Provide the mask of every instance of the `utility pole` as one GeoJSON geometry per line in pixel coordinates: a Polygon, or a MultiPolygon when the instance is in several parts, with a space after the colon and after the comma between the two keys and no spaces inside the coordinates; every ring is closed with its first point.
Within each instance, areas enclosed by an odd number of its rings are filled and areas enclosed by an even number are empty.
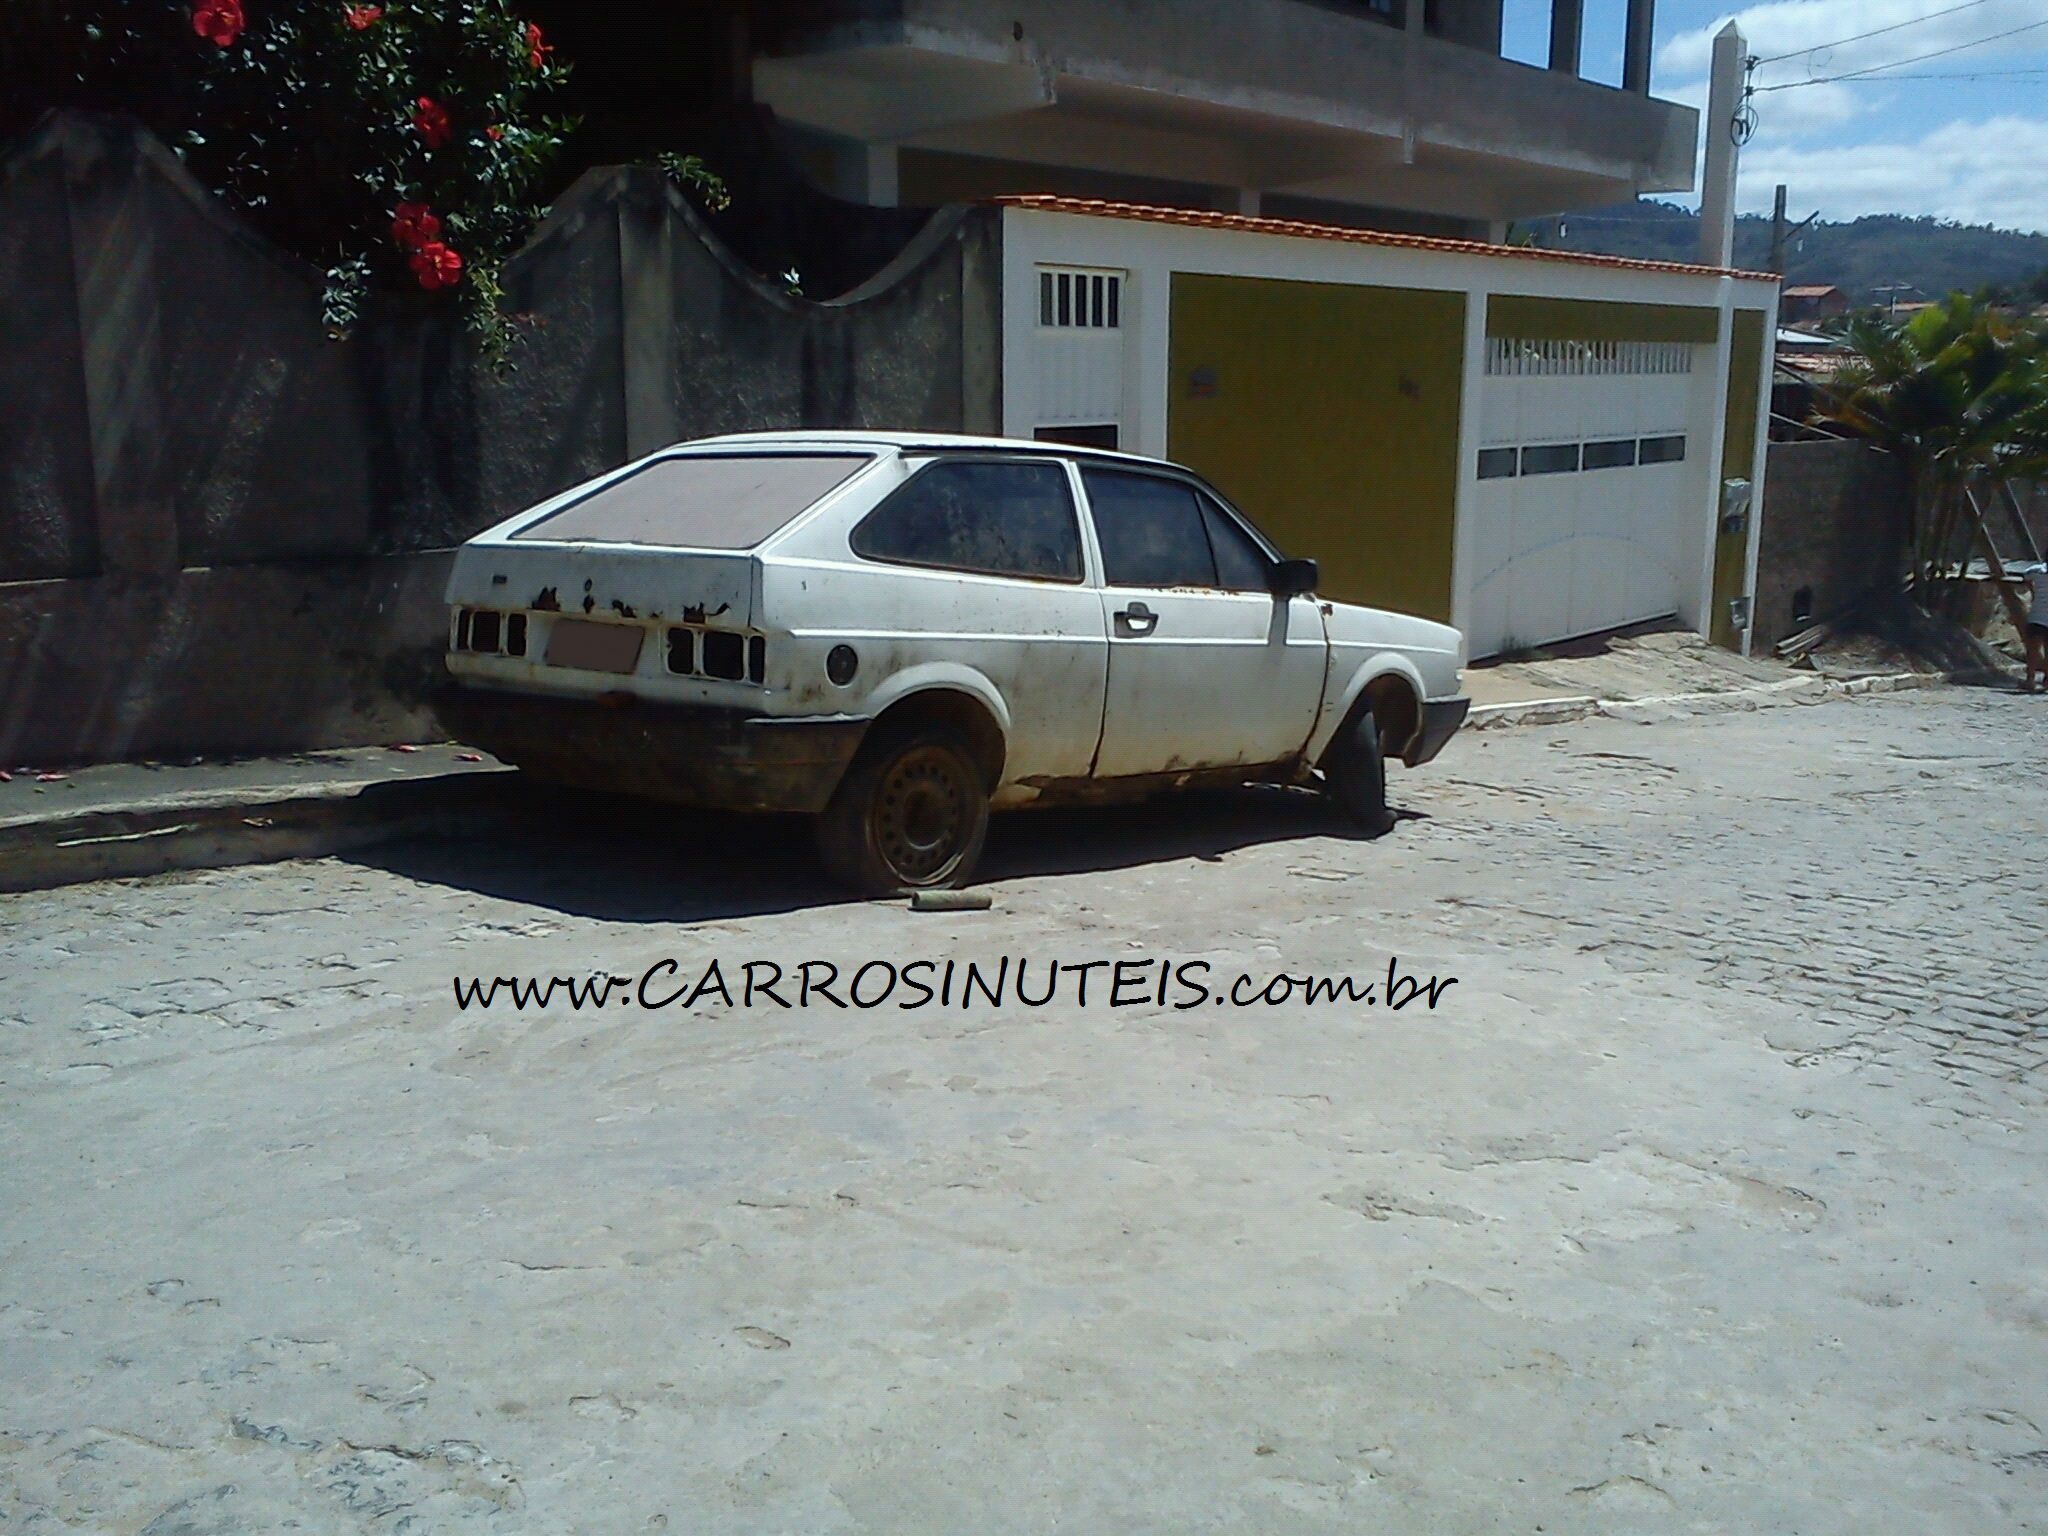
{"type": "Polygon", "coordinates": [[[1795,226],[1787,226],[1787,186],[1779,183],[1775,189],[1770,252],[1767,270],[1782,277],[1786,268],[1788,243],[1791,238],[1815,223],[1819,216],[1818,210],[1795,226]]]}
{"type": "Polygon", "coordinates": [[[1895,317],[1897,295],[1901,292],[1918,291],[1914,284],[1895,283],[1888,285],[1875,285],[1870,291],[1874,294],[1882,294],[1887,296],[1886,305],[1888,319],[1895,317]]]}
{"type": "Polygon", "coordinates": [[[1726,23],[1713,41],[1709,96],[1705,126],[1705,152],[1701,183],[1700,263],[1721,268],[1731,266],[1739,140],[1737,118],[1741,106],[1745,43],[1734,21],[1726,23]]]}

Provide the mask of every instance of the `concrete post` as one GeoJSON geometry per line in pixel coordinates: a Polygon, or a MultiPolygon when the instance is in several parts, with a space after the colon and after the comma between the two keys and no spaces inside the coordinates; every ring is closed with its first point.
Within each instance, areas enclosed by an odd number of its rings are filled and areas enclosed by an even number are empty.
{"type": "Polygon", "coordinates": [[[101,569],[114,574],[161,574],[179,569],[180,557],[176,510],[164,495],[161,462],[165,433],[161,328],[153,230],[144,183],[145,165],[125,130],[73,119],[65,124],[62,159],[90,441],[95,523],[101,569]]]}
{"type": "Polygon", "coordinates": [[[1628,0],[1623,58],[1623,86],[1625,90],[1645,95],[1649,94],[1653,51],[1655,0],[1628,0]]]}
{"type": "Polygon", "coordinates": [[[1583,0],[1552,0],[1549,60],[1549,70],[1577,75],[1580,71],[1583,31],[1583,0]]]}
{"type": "Polygon", "coordinates": [[[1732,20],[1716,35],[1713,45],[1708,105],[1703,121],[1705,152],[1701,184],[1700,260],[1703,264],[1723,268],[1731,265],[1734,227],[1734,208],[1739,152],[1734,133],[1742,83],[1745,40],[1732,20]]]}
{"type": "Polygon", "coordinates": [[[674,364],[675,308],[673,249],[673,218],[666,202],[665,178],[643,171],[629,183],[636,191],[655,181],[663,182],[661,193],[651,197],[625,196],[617,205],[622,365],[626,459],[636,459],[675,443],[681,435],[674,364]]]}

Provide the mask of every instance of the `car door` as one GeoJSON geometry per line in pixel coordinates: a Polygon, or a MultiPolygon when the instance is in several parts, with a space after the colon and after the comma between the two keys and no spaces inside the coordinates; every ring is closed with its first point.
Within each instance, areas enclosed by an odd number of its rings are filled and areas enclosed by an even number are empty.
{"type": "Polygon", "coordinates": [[[1328,653],[1321,615],[1313,598],[1275,596],[1269,586],[1275,559],[1233,515],[1188,477],[1137,470],[1084,465],[1083,480],[1103,569],[1102,601],[1110,637],[1103,731],[1094,773],[1106,777],[1276,762],[1301,751],[1311,733],[1322,695],[1328,653]]]}

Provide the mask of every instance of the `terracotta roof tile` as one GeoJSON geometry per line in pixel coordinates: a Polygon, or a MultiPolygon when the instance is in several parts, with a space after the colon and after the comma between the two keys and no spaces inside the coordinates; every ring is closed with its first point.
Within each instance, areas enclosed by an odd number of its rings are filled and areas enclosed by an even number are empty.
{"type": "Polygon", "coordinates": [[[988,200],[997,205],[1034,211],[1110,218],[1405,249],[1555,262],[1653,272],[1779,282],[1776,274],[1692,264],[1494,244],[1488,242],[1372,230],[1295,220],[1050,195],[1011,195],[988,200]]]}

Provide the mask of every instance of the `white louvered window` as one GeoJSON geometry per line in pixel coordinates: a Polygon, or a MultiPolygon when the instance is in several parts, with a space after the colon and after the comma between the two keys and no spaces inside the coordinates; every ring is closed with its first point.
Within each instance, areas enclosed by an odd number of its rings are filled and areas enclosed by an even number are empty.
{"type": "Polygon", "coordinates": [[[1687,374],[1692,371],[1693,346],[1680,342],[1626,341],[1540,340],[1497,337],[1488,339],[1484,372],[1493,376],[1567,376],[1664,375],[1687,374]]]}
{"type": "Polygon", "coordinates": [[[1040,327],[1055,330],[1120,330],[1122,319],[1124,272],[1074,268],[1040,268],[1040,327]]]}

